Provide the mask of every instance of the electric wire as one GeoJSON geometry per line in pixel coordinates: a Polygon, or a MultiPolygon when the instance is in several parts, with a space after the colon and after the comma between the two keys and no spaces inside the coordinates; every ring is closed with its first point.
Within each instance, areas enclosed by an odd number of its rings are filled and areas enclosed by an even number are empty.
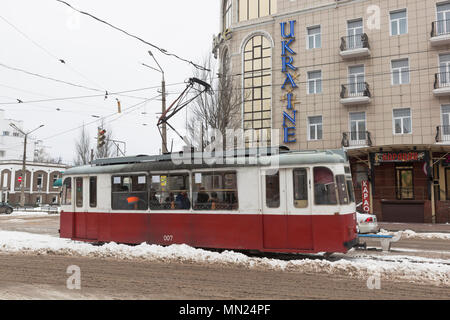
{"type": "Polygon", "coordinates": [[[205,71],[210,71],[210,70],[191,61],[183,58],[173,53],[169,53],[168,51],[153,44],[141,38],[113,25],[112,24],[93,15],[73,7],[73,6],[66,2],[61,0],[55,0],[84,15],[88,16],[102,23],[107,25],[112,28],[125,34],[128,36],[133,38],[143,43],[152,47],[165,55],[169,56],[174,57],[193,66],[197,69],[205,71]]]}

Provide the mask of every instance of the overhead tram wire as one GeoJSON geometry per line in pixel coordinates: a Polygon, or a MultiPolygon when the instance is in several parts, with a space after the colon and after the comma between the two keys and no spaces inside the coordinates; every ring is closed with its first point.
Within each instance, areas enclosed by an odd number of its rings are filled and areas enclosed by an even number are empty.
{"type": "Polygon", "coordinates": [[[179,60],[187,63],[195,67],[196,69],[206,71],[212,71],[191,61],[183,58],[173,53],[169,53],[168,51],[153,44],[141,38],[113,25],[112,24],[93,15],[73,7],[73,6],[66,2],[61,0],[55,0],[84,15],[88,16],[110,27],[127,35],[128,36],[133,38],[157,50],[165,55],[169,56],[174,57],[179,60]]]}
{"type": "Polygon", "coordinates": [[[25,38],[33,44],[44,52],[49,56],[56,60],[59,63],[63,64],[73,72],[80,76],[89,82],[93,83],[95,85],[104,89],[103,91],[108,91],[104,87],[93,81],[75,69],[68,63],[67,59],[63,59],[57,56],[51,52],[46,48],[38,43],[13,24],[8,20],[2,16],[0,14],[0,19],[1,19],[10,26],[14,29],[25,38]]]}
{"type": "MultiPolygon", "coordinates": [[[[70,129],[45,138],[40,140],[48,140],[65,134],[79,129],[83,127],[83,126],[87,126],[91,125],[100,121],[104,121],[104,119],[110,118],[118,114],[115,111],[114,113],[101,117],[100,118],[83,125],[70,129]]],[[[161,94],[159,94],[151,98],[149,98],[145,101],[140,102],[125,109],[123,110],[125,111],[129,111],[124,114],[127,114],[135,109],[141,105],[143,105],[147,103],[148,102],[155,100],[161,96],[161,94]]],[[[116,120],[118,119],[112,119],[114,120],[104,122],[105,124],[116,120]]],[[[122,115],[118,117],[118,118],[122,117],[122,115]]]]}
{"type": "MultiPolygon", "coordinates": [[[[90,95],[78,96],[67,97],[57,98],[53,98],[37,100],[29,101],[24,100],[22,103],[24,104],[31,103],[49,102],[58,101],[62,101],[82,99],[95,98],[99,97],[103,97],[105,96],[104,92],[103,94],[90,95]]],[[[142,88],[129,90],[117,92],[112,92],[108,94],[112,96],[118,95],[119,96],[125,93],[128,93],[137,92],[156,89],[160,89],[160,85],[156,86],[142,88]]],[[[17,102],[3,102],[5,103],[0,102],[0,105],[14,105],[19,103],[17,102]]],[[[166,84],[166,87],[171,86],[175,86],[185,84],[185,82],[178,82],[180,83],[166,84]]],[[[145,99],[147,101],[148,98],[142,98],[140,99],[145,99]]]]}

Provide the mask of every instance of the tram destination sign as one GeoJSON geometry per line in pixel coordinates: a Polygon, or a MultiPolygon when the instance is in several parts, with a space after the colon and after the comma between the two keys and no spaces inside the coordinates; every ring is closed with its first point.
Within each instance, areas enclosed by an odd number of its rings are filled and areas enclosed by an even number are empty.
{"type": "Polygon", "coordinates": [[[382,152],[374,154],[374,165],[378,165],[382,163],[395,163],[418,162],[422,162],[426,161],[427,153],[426,151],[411,151],[407,152],[382,152]]]}

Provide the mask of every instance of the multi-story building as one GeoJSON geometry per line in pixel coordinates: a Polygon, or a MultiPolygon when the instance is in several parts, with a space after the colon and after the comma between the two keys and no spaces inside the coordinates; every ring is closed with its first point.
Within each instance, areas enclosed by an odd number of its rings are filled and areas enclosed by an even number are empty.
{"type": "Polygon", "coordinates": [[[214,41],[216,53],[224,70],[234,77],[242,94],[242,124],[244,129],[268,130],[270,139],[278,139],[280,144],[296,150],[346,148],[350,158],[356,193],[362,202],[362,186],[368,185],[370,189],[364,207],[377,215],[381,221],[450,222],[450,1],[420,0],[223,0],[222,4],[222,32],[214,41]]]}
{"type": "Polygon", "coordinates": [[[24,138],[22,134],[9,125],[12,124],[22,130],[23,121],[5,119],[4,111],[0,109],[0,200],[14,205],[20,203],[21,189],[21,184],[25,183],[24,191],[25,195],[25,205],[56,204],[60,203],[60,188],[58,181],[68,166],[61,164],[43,163],[34,161],[34,150],[32,141],[28,141],[26,161],[26,175],[22,175],[23,163],[24,138]]]}

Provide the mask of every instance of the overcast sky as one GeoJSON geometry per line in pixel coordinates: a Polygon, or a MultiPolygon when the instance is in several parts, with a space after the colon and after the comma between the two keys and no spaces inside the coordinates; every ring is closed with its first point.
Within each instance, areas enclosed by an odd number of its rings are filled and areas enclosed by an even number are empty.
{"type": "MultiPolygon", "coordinates": [[[[0,64],[20,69],[94,89],[116,92],[161,86],[161,75],[157,72],[142,66],[141,62],[157,67],[147,52],[151,48],[165,72],[167,85],[169,105],[185,87],[182,83],[193,75],[193,67],[186,63],[160,53],[144,44],[121,33],[89,17],[78,14],[63,4],[54,0],[0,0],[0,64]],[[62,64],[58,59],[63,59],[67,64],[62,64]]],[[[30,130],[44,124],[34,135],[38,139],[43,140],[48,152],[54,157],[62,156],[65,162],[71,163],[75,157],[74,144],[81,130],[66,131],[86,124],[95,147],[98,122],[94,116],[114,115],[105,120],[113,132],[115,139],[127,142],[127,155],[146,154],[157,154],[161,146],[160,136],[156,126],[157,113],[162,111],[160,98],[128,110],[144,99],[121,97],[122,115],[117,114],[117,103],[113,95],[105,100],[103,96],[99,97],[24,104],[12,104],[18,99],[26,101],[103,94],[99,92],[51,81],[8,69],[0,65],[0,108],[4,110],[6,118],[23,120],[25,129],[30,130]]],[[[219,33],[219,0],[167,0],[163,1],[149,0],[65,0],[80,10],[88,12],[145,40],[189,60],[199,63],[211,52],[213,34],[219,33]]],[[[136,97],[151,98],[158,94],[156,89],[128,93],[136,97]]],[[[183,128],[186,112],[180,112],[175,123],[183,128]]],[[[177,137],[169,132],[169,144],[174,138],[174,145],[180,145],[177,137]]]]}

